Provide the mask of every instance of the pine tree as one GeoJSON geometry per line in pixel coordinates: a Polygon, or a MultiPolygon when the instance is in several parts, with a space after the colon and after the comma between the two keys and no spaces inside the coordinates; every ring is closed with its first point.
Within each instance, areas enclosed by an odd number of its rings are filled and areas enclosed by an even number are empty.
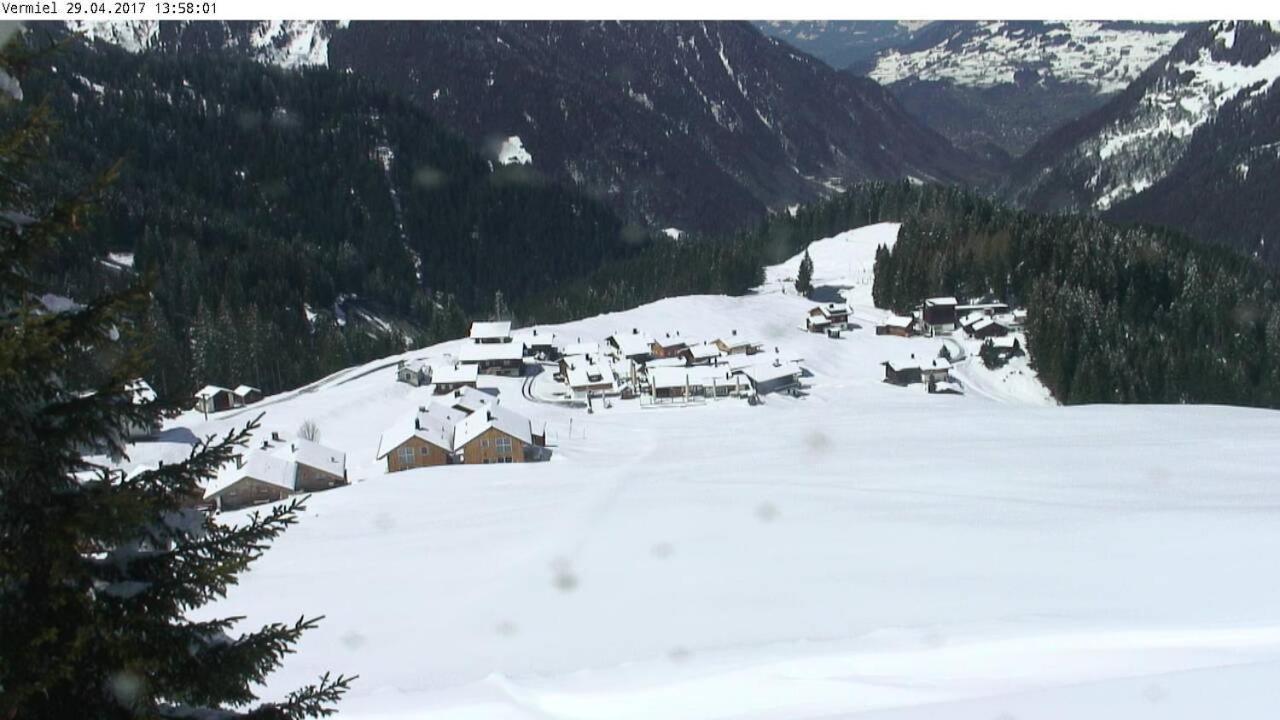
{"type": "Polygon", "coordinates": [[[233,526],[189,507],[201,486],[244,445],[256,424],[197,444],[185,461],[127,476],[86,459],[87,448],[117,458],[126,457],[125,429],[132,424],[156,422],[164,410],[153,402],[138,402],[125,387],[146,370],[147,349],[139,334],[152,298],[145,282],[95,297],[82,306],[56,313],[39,302],[42,289],[33,268],[78,235],[90,203],[102,186],[63,200],[44,202],[30,196],[27,179],[49,132],[45,113],[36,109],[0,140],[0,414],[0,627],[0,718],[66,718],[205,717],[304,718],[329,714],[351,679],[325,676],[279,703],[257,704],[251,686],[264,681],[314,619],[304,619],[232,636],[233,618],[190,622],[185,614],[221,596],[303,509],[300,501],[279,505],[233,526]]]}
{"type": "Polygon", "coordinates": [[[807,296],[813,291],[812,279],[814,270],[813,262],[809,254],[808,250],[806,250],[800,264],[797,278],[795,282],[795,287],[798,293],[807,296]]]}

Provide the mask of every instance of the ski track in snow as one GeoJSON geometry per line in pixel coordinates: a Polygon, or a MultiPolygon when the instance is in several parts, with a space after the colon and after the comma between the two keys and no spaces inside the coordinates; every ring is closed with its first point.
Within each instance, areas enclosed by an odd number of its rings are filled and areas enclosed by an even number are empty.
{"type": "MultiPolygon", "coordinates": [[[[1055,406],[1025,368],[1006,376],[962,362],[966,396],[937,396],[884,384],[880,361],[909,352],[936,354],[939,340],[875,336],[871,322],[886,315],[870,302],[871,264],[877,244],[894,242],[897,225],[877,225],[813,244],[816,286],[840,287],[865,326],[836,341],[797,329],[812,303],[783,290],[800,257],[770,269],[760,292],[746,297],[686,296],[550,328],[561,336],[597,339],[630,328],[708,337],[736,329],[806,358],[811,389],[807,398],[769,396],[760,408],[736,400],[653,412],[626,401],[596,412],[529,401],[518,378],[483,378],[510,407],[547,422],[553,460],[535,465],[435,468],[385,475],[372,455],[387,422],[428,399],[428,390],[394,382],[396,357],[385,358],[208,421],[190,412],[170,422],[204,436],[265,410],[262,434],[316,420],[324,443],[347,451],[353,485],[312,496],[301,522],[277,541],[227,598],[197,616],[245,615],[252,625],[324,613],[264,693],[273,699],[329,670],[361,675],[341,707],[343,718],[979,718],[1262,718],[1280,706],[1280,577],[1272,567],[1280,545],[1280,491],[1274,470],[1280,454],[1280,412],[1209,406],[1055,406]]],[[[135,447],[135,463],[182,456],[186,445],[156,441],[135,447]]],[[[410,359],[457,353],[457,341],[406,353],[410,359]]]]}

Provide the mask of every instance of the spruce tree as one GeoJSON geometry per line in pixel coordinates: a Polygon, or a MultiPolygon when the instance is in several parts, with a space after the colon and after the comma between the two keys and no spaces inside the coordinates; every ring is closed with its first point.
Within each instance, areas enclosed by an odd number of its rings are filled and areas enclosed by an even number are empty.
{"type": "Polygon", "coordinates": [[[814,269],[813,262],[807,249],[800,263],[798,275],[795,283],[795,287],[798,293],[807,296],[813,291],[812,279],[814,269]]]}
{"type": "Polygon", "coordinates": [[[165,410],[155,402],[139,401],[127,386],[146,372],[147,348],[141,336],[152,297],[145,283],[79,300],[85,304],[54,307],[40,300],[45,290],[35,268],[57,252],[83,248],[83,222],[100,186],[64,199],[46,201],[29,190],[50,128],[45,110],[19,114],[12,106],[2,109],[11,129],[0,133],[0,415],[0,639],[0,719],[205,717],[302,718],[329,714],[351,679],[326,676],[277,703],[258,704],[251,686],[263,682],[315,619],[272,625],[239,635],[231,631],[237,617],[193,622],[185,615],[219,597],[301,512],[301,502],[284,503],[233,525],[220,523],[191,505],[201,486],[245,444],[256,423],[195,445],[186,460],[126,476],[94,457],[127,458],[126,428],[159,420],[165,410]]]}

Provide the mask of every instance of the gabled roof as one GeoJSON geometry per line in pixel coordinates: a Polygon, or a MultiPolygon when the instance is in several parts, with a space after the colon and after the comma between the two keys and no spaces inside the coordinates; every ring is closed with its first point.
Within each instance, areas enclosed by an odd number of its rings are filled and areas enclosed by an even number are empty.
{"type": "Polygon", "coordinates": [[[705,343],[699,343],[701,344],[691,345],[683,351],[689,353],[694,360],[709,359],[721,356],[721,351],[716,345],[705,343]]]}
{"type": "Polygon", "coordinates": [[[648,354],[651,350],[652,338],[638,333],[618,333],[608,337],[608,342],[618,349],[619,353],[625,356],[643,355],[648,354]]]}
{"type": "Polygon", "coordinates": [[[804,371],[798,364],[786,362],[775,362],[750,365],[736,370],[756,384],[773,381],[782,378],[799,376],[804,371]]]}
{"type": "Polygon", "coordinates": [[[567,380],[570,387],[576,388],[580,387],[597,386],[605,384],[612,386],[616,381],[611,367],[608,362],[598,356],[576,355],[564,359],[567,375],[567,380]]]}
{"type": "Polygon", "coordinates": [[[844,303],[828,303],[817,306],[810,310],[810,315],[814,315],[814,310],[823,315],[824,318],[830,318],[836,315],[848,315],[850,311],[848,305],[844,303]]]}
{"type": "Polygon", "coordinates": [[[303,439],[298,439],[293,442],[293,460],[299,464],[324,471],[333,475],[340,476],[344,474],[346,466],[346,454],[342,451],[303,439]]]}
{"type": "Polygon", "coordinates": [[[494,321],[492,322],[473,322],[469,333],[469,337],[474,340],[487,339],[501,339],[510,337],[511,329],[511,322],[507,321],[494,321]]]}
{"type": "Polygon", "coordinates": [[[437,384],[450,384],[466,382],[475,382],[478,378],[478,368],[473,364],[443,364],[431,366],[431,382],[437,384]]]}
{"type": "Polygon", "coordinates": [[[206,489],[204,498],[210,498],[244,479],[249,478],[273,485],[292,492],[295,488],[296,474],[296,467],[293,461],[261,451],[250,451],[244,455],[244,465],[238,468],[234,462],[224,466],[206,489]]]}
{"type": "Polygon", "coordinates": [[[935,357],[927,364],[920,365],[922,370],[949,370],[952,368],[952,364],[948,360],[939,357],[935,357]]]}
{"type": "Polygon", "coordinates": [[[434,404],[426,411],[415,411],[396,420],[380,437],[376,458],[380,460],[412,438],[416,437],[446,451],[452,450],[454,423],[447,415],[451,408],[440,406],[439,412],[431,412],[438,407],[434,404]]]}
{"type": "Polygon", "coordinates": [[[195,393],[195,397],[200,398],[208,398],[218,394],[232,392],[228,389],[223,387],[212,385],[207,385],[195,393]]]}
{"type": "Polygon", "coordinates": [[[532,444],[531,422],[523,416],[500,405],[472,414],[457,424],[454,439],[454,449],[460,449],[490,428],[494,428],[527,444],[532,444]]]}
{"type": "Polygon", "coordinates": [[[583,355],[597,356],[601,354],[601,349],[598,342],[577,342],[561,346],[561,354],[565,356],[585,356],[583,355]]]}
{"type": "Polygon", "coordinates": [[[968,324],[968,330],[975,332],[980,331],[996,324],[994,321],[985,316],[968,324]]]}
{"type": "Polygon", "coordinates": [[[232,391],[234,395],[240,396],[242,397],[247,395],[251,392],[256,392],[261,393],[260,389],[243,384],[238,386],[232,391]]]}
{"type": "Polygon", "coordinates": [[[925,306],[955,306],[959,304],[956,298],[951,296],[946,296],[944,297],[938,297],[928,298],[924,300],[925,306]]]}
{"type": "Polygon", "coordinates": [[[730,335],[722,336],[716,341],[731,349],[741,348],[760,347],[763,343],[735,333],[730,335]]]}
{"type": "Polygon", "coordinates": [[[466,387],[457,393],[452,407],[467,413],[475,412],[485,408],[499,405],[499,398],[477,389],[470,387],[466,387]]]}
{"type": "Polygon", "coordinates": [[[688,339],[678,336],[667,336],[653,339],[653,343],[664,349],[688,346],[689,342],[688,339]]]}
{"type": "Polygon", "coordinates": [[[464,345],[460,350],[459,359],[461,363],[474,363],[484,361],[518,360],[524,357],[524,344],[520,342],[511,342],[509,343],[476,343],[464,345]]]}
{"type": "Polygon", "coordinates": [[[885,319],[883,323],[886,326],[891,327],[908,328],[915,322],[915,318],[906,316],[900,316],[894,315],[885,319]]]}

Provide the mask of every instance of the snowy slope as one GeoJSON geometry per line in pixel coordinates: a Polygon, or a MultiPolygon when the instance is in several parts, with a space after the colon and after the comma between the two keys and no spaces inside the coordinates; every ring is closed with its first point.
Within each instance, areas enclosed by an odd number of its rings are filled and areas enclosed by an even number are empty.
{"type": "Polygon", "coordinates": [[[1272,89],[1280,75],[1280,23],[1221,21],[1192,31],[1117,100],[1046,138],[1021,161],[1008,183],[1012,195],[1037,208],[1105,211],[1157,184],[1176,167],[1196,133],[1214,121],[1229,106],[1239,114],[1272,89]]]}
{"type": "Polygon", "coordinates": [[[201,50],[230,49],[240,51],[258,61],[288,69],[328,65],[328,43],[333,31],[340,23],[311,20],[273,20],[226,22],[190,22],[145,20],[110,22],[75,20],[65,23],[72,31],[81,32],[90,40],[101,40],[134,53],[155,50],[201,50]]]}
{"type": "Polygon", "coordinates": [[[986,87],[1017,82],[1027,72],[1038,80],[1085,84],[1104,94],[1121,90],[1170,49],[1183,36],[1183,30],[1173,26],[1074,20],[1061,22],[1019,22],[993,21],[938,24],[937,30],[912,46],[882,50],[867,75],[887,85],[904,80],[946,81],[965,86],[986,87]]]}
{"type": "MultiPolygon", "coordinates": [[[[254,623],[325,613],[321,628],[307,635],[266,692],[277,696],[327,670],[360,674],[341,715],[356,718],[722,718],[1265,717],[1280,701],[1273,678],[1280,667],[1280,578],[1271,568],[1280,544],[1274,465],[1280,453],[1280,413],[1224,407],[1059,406],[965,366],[970,389],[985,382],[986,392],[946,397],[883,384],[879,361],[908,352],[935,353],[939,341],[876,336],[869,322],[884,314],[870,305],[871,262],[877,244],[893,242],[897,226],[879,224],[814,244],[815,285],[850,299],[861,328],[836,341],[798,329],[809,302],[783,291],[800,258],[771,269],[762,291],[748,297],[688,296],[551,328],[558,336],[594,340],[623,329],[711,336],[734,329],[804,358],[811,392],[804,398],[770,396],[760,408],[734,401],[649,410],[625,401],[595,412],[525,400],[519,379],[485,379],[509,406],[548,422],[552,461],[526,466],[446,467],[383,475],[372,457],[382,427],[426,399],[426,390],[395,383],[392,357],[208,421],[189,413],[170,423],[169,439],[217,432],[264,410],[263,430],[293,430],[307,417],[318,422],[322,442],[348,452],[353,485],[313,496],[303,522],[286,534],[212,613],[245,615],[254,623]]],[[[139,445],[135,462],[185,451],[174,442],[139,445]]],[[[407,354],[435,357],[458,350],[456,341],[407,354]]]]}

